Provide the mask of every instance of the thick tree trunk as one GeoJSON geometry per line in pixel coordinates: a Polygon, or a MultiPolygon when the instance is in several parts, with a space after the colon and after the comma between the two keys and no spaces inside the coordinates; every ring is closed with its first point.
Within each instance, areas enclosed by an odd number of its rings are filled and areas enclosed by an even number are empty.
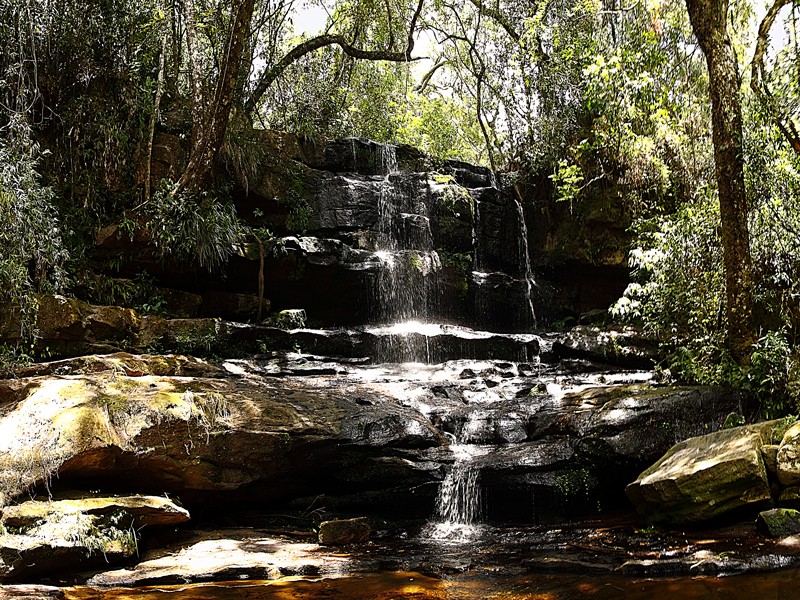
{"type": "Polygon", "coordinates": [[[713,142],[720,209],[726,290],[727,339],[730,350],[739,361],[746,359],[749,346],[755,341],[752,292],[752,275],[744,175],[741,102],[737,60],[726,27],[728,0],[685,0],[694,33],[706,58],[709,74],[712,111],[713,142]]]}
{"type": "MultiPolygon", "coordinates": [[[[230,30],[213,99],[210,104],[194,111],[192,150],[187,167],[178,182],[177,190],[192,193],[200,191],[210,175],[215,159],[225,139],[240,70],[241,60],[249,32],[254,8],[254,0],[241,0],[232,8],[230,30]]],[[[195,103],[205,102],[198,85],[195,85],[195,103]]],[[[192,25],[187,22],[187,29],[192,25]]],[[[188,4],[194,0],[187,0],[188,4]]]]}

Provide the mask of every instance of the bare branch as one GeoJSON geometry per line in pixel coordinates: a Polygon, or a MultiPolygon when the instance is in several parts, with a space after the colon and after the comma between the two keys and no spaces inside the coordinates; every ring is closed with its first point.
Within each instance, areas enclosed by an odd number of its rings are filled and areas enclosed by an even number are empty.
{"type": "Polygon", "coordinates": [[[769,34],[775,19],[783,7],[789,4],[794,0],[776,0],[765,15],[760,25],[755,49],[751,67],[751,88],[759,98],[783,136],[790,144],[795,153],[800,155],[800,135],[794,122],[788,115],[782,115],[767,85],[765,71],[764,58],[769,42],[769,34]]]}

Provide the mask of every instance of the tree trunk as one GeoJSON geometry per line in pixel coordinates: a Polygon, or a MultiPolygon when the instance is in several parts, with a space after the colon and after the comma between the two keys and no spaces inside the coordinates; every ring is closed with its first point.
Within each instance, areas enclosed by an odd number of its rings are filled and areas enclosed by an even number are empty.
{"type": "MultiPolygon", "coordinates": [[[[193,111],[193,132],[192,149],[187,167],[178,182],[177,191],[196,193],[200,191],[209,178],[215,159],[225,139],[240,70],[241,61],[246,42],[250,32],[250,25],[254,9],[254,0],[241,0],[231,9],[231,24],[213,100],[206,106],[202,106],[200,110],[193,111]]],[[[206,104],[199,86],[195,84],[194,89],[195,95],[194,102],[206,104]]],[[[188,30],[195,24],[187,22],[187,41],[190,37],[188,30]]],[[[194,0],[187,0],[187,4],[191,4],[194,0]]]]}
{"type": "Polygon", "coordinates": [[[755,340],[752,292],[752,275],[744,175],[741,102],[737,60],[726,27],[728,0],[685,0],[693,30],[707,61],[712,109],[713,143],[720,210],[726,291],[727,343],[735,358],[741,362],[746,360],[749,347],[755,340]]]}
{"type": "MultiPolygon", "coordinates": [[[[159,69],[154,100],[153,111],[149,121],[148,132],[146,158],[146,170],[144,180],[144,196],[143,201],[148,202],[151,197],[151,184],[152,158],[155,130],[163,92],[166,75],[166,60],[168,39],[167,24],[162,22],[161,27],[161,44],[159,60],[159,69]]],[[[159,1],[159,10],[165,15],[168,13],[159,1]]]]}

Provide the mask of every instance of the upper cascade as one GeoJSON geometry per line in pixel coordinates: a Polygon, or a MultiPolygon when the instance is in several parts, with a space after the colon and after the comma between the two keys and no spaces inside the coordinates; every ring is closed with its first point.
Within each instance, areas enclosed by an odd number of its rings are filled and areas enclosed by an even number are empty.
{"type": "MultiPolygon", "coordinates": [[[[354,138],[331,141],[303,155],[303,208],[306,227],[304,241],[287,244],[299,254],[294,261],[324,266],[337,273],[325,277],[325,283],[333,282],[336,288],[325,294],[326,307],[320,307],[319,287],[310,292],[296,277],[291,286],[296,293],[286,303],[306,307],[310,319],[336,325],[388,325],[410,321],[429,323],[445,322],[490,331],[527,332],[537,326],[532,297],[533,281],[524,213],[518,200],[507,190],[499,176],[488,169],[457,161],[434,161],[411,148],[354,138]],[[306,252],[305,248],[327,248],[323,251],[306,252]],[[308,237],[326,241],[311,244],[308,237]]],[[[280,307],[284,298],[274,297],[274,303],[280,307]]]]}

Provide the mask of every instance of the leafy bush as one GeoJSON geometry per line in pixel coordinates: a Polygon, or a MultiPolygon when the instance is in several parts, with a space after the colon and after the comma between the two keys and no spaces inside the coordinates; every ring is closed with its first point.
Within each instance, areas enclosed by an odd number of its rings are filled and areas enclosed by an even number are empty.
{"type": "MultiPolygon", "coordinates": [[[[657,336],[664,346],[669,373],[680,381],[701,384],[728,385],[751,392],[760,402],[762,415],[768,419],[798,411],[797,358],[793,350],[795,339],[791,302],[797,270],[790,251],[794,243],[785,231],[790,215],[780,224],[763,216],[786,205],[772,181],[772,191],[753,199],[754,210],[751,224],[753,259],[757,274],[756,301],[763,329],[760,339],[752,346],[747,360],[740,364],[725,350],[725,286],[719,237],[719,214],[715,196],[707,194],[685,204],[674,215],[640,223],[637,235],[639,246],[631,251],[629,263],[633,270],[633,281],[611,310],[614,316],[640,323],[657,336]]],[[[762,183],[760,190],[770,189],[762,183]]]]}
{"type": "Polygon", "coordinates": [[[65,283],[64,263],[67,258],[67,253],[62,243],[57,212],[52,204],[53,194],[50,188],[41,185],[36,167],[40,153],[37,145],[27,142],[25,134],[15,139],[0,144],[0,246],[3,250],[0,254],[0,300],[10,302],[21,313],[21,338],[32,336],[37,304],[34,294],[43,292],[52,293],[61,291],[65,283]]]}
{"type": "Polygon", "coordinates": [[[170,256],[188,264],[195,263],[212,272],[219,272],[234,253],[237,246],[244,241],[245,229],[231,204],[221,204],[211,197],[207,196],[199,198],[180,194],[173,194],[165,186],[154,195],[150,204],[151,214],[148,226],[152,241],[165,257],[170,256]]]}
{"type": "Polygon", "coordinates": [[[639,222],[636,234],[638,246],[629,253],[629,264],[632,269],[632,282],[625,291],[623,296],[612,308],[612,314],[616,317],[641,323],[664,342],[679,345],[689,338],[720,346],[724,333],[724,278],[722,270],[722,252],[718,238],[719,218],[718,207],[712,194],[707,195],[686,204],[673,215],[639,222]]]}

